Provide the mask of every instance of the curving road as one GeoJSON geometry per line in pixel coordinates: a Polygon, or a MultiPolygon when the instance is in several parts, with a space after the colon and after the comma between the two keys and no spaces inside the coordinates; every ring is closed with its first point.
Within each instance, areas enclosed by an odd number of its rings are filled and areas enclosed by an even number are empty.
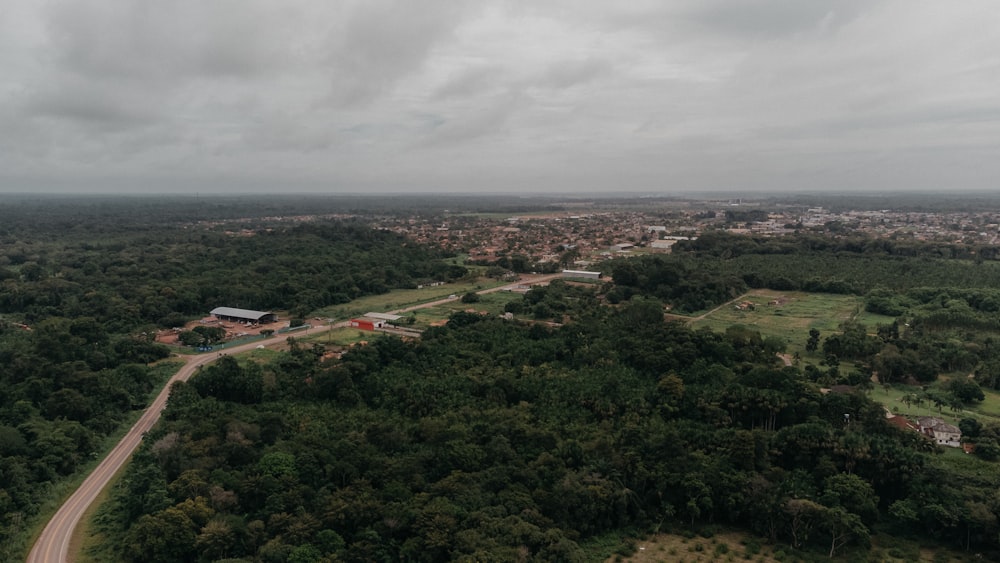
{"type": "MultiPolygon", "coordinates": [[[[27,563],[63,563],[69,561],[69,548],[74,530],[87,509],[140,444],[144,434],[150,430],[159,418],[168,398],[171,384],[176,381],[186,381],[199,367],[217,360],[219,354],[205,354],[188,358],[184,366],[171,378],[137,422],[107,456],[60,508],[49,522],[35,543],[27,559],[27,563]]],[[[262,343],[272,344],[283,343],[285,339],[275,339],[271,341],[257,341],[225,349],[225,354],[234,354],[252,350],[262,343]]],[[[290,335],[312,334],[338,327],[346,326],[346,322],[294,332],[290,335]]]]}
{"type": "MultiPolygon", "coordinates": [[[[69,561],[69,550],[74,531],[86,510],[128,460],[141,441],[145,433],[149,431],[158,420],[167,402],[171,384],[176,381],[185,381],[200,367],[218,359],[219,354],[204,354],[188,358],[185,365],[171,378],[137,422],[107,456],[60,508],[49,522],[37,540],[28,556],[27,563],[65,563],[69,561]]],[[[556,279],[560,274],[527,277],[513,284],[482,290],[477,293],[486,293],[515,288],[521,284],[540,284],[556,279]]],[[[283,344],[284,339],[263,340],[225,349],[225,354],[236,354],[252,350],[262,344],[283,344]]],[[[294,336],[314,334],[328,330],[349,326],[348,321],[315,327],[287,335],[294,336]]],[[[457,299],[456,297],[401,309],[396,312],[404,312],[433,306],[457,299]]]]}

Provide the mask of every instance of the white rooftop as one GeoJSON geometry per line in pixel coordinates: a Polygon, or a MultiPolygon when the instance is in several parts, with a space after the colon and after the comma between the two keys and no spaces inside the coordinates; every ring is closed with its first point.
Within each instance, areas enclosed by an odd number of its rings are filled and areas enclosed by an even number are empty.
{"type": "Polygon", "coordinates": [[[225,316],[250,319],[258,319],[273,313],[266,312],[227,307],[218,307],[209,312],[213,315],[218,316],[225,316]]]}

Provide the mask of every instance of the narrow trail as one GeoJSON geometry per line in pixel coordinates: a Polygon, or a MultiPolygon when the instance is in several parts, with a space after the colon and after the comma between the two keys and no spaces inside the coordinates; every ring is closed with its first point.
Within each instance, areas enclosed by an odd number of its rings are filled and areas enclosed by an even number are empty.
{"type": "Polygon", "coordinates": [[[751,294],[748,292],[734,298],[700,315],[693,317],[672,314],[670,316],[676,319],[691,322],[699,321],[716,312],[724,307],[728,306],[745,299],[751,294]]]}

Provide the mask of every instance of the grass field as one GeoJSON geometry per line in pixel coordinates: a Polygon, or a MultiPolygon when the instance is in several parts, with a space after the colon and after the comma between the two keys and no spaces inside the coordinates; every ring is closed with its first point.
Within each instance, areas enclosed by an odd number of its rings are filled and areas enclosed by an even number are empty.
{"type": "Polygon", "coordinates": [[[810,329],[815,328],[825,336],[837,330],[842,322],[854,319],[874,330],[876,325],[893,323],[894,318],[864,312],[862,298],[857,296],[763,290],[754,290],[736,300],[734,304],[725,306],[692,321],[692,328],[707,327],[720,332],[733,325],[743,325],[758,330],[763,337],[774,336],[784,339],[788,346],[788,353],[798,352],[805,357],[804,347],[810,329]],[[735,305],[744,301],[754,303],[754,310],[738,310],[735,305]]]}
{"type": "Polygon", "coordinates": [[[419,289],[393,290],[386,294],[366,296],[342,305],[331,306],[318,310],[314,315],[325,318],[330,317],[340,320],[370,312],[384,312],[438,300],[446,298],[451,295],[461,295],[465,293],[499,286],[506,283],[486,278],[480,278],[472,282],[452,283],[434,287],[426,287],[419,289]]]}
{"type": "Polygon", "coordinates": [[[520,300],[524,297],[519,293],[503,291],[499,291],[480,295],[480,301],[473,303],[462,303],[460,299],[439,305],[413,311],[416,321],[413,326],[418,329],[426,328],[433,323],[447,318],[454,312],[470,310],[483,311],[496,315],[502,314],[507,303],[520,300]]]}
{"type": "MultiPolygon", "coordinates": [[[[960,411],[955,411],[944,405],[940,410],[931,402],[925,400],[920,404],[911,402],[908,406],[902,399],[907,395],[920,396],[924,390],[922,386],[915,386],[896,384],[888,387],[878,386],[868,395],[874,400],[883,404],[894,413],[912,418],[923,416],[932,416],[940,418],[956,426],[961,418],[973,417],[978,419],[982,422],[1000,423],[1000,393],[990,389],[984,388],[985,400],[978,404],[970,404],[960,411]]],[[[931,388],[938,388],[943,391],[950,376],[941,376],[938,381],[930,385],[931,388]]],[[[950,377],[962,377],[962,375],[954,375],[950,377]]]]}
{"type": "Polygon", "coordinates": [[[925,401],[921,404],[911,402],[908,406],[902,399],[907,395],[918,395],[922,393],[922,388],[918,386],[894,385],[888,387],[878,386],[868,395],[874,400],[880,403],[897,415],[902,415],[911,418],[926,416],[931,416],[940,418],[951,424],[957,425],[959,419],[969,414],[967,413],[955,412],[945,406],[939,411],[932,402],[925,401]]]}
{"type": "Polygon", "coordinates": [[[316,343],[323,344],[327,344],[346,347],[364,341],[369,341],[375,338],[382,336],[382,333],[359,330],[355,328],[341,328],[331,330],[318,334],[296,339],[299,342],[309,344],[316,343]]]}
{"type": "MultiPolygon", "coordinates": [[[[788,354],[798,353],[805,362],[816,364],[822,359],[822,354],[805,352],[805,344],[809,330],[815,328],[821,332],[821,338],[837,331],[842,322],[853,319],[868,327],[870,332],[874,332],[876,325],[893,323],[893,317],[872,314],[864,311],[862,298],[855,296],[762,290],[754,290],[733,302],[690,322],[694,328],[707,327],[720,332],[733,325],[742,325],[758,330],[763,337],[776,336],[785,340],[788,354]],[[755,305],[753,310],[738,310],[734,305],[747,300],[755,305]]],[[[1000,422],[1000,393],[984,388],[985,399],[981,404],[968,406],[958,413],[945,406],[940,410],[931,402],[905,404],[901,399],[907,395],[921,395],[924,389],[919,386],[894,385],[887,388],[878,386],[870,393],[871,398],[881,403],[894,413],[910,417],[935,416],[957,425],[959,419],[970,416],[993,422],[1000,422]]],[[[951,377],[962,377],[966,374],[952,374],[943,376],[932,386],[944,386],[951,377]]],[[[842,362],[840,370],[845,373],[854,368],[853,364],[842,362]]]]}
{"type": "Polygon", "coordinates": [[[657,563],[732,562],[747,561],[763,563],[789,562],[804,563],[827,561],[876,561],[882,563],[957,563],[978,561],[975,555],[940,549],[927,549],[910,540],[876,534],[872,538],[872,550],[859,553],[849,552],[831,559],[824,553],[817,551],[805,552],[793,549],[786,545],[769,544],[764,540],[747,533],[738,531],[727,531],[713,534],[709,537],[671,534],[659,534],[643,539],[621,540],[609,537],[601,560],[607,563],[657,563]]]}

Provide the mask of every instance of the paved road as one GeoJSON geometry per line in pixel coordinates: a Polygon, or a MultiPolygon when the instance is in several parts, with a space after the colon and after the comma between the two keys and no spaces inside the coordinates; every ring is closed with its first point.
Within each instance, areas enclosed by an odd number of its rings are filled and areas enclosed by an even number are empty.
{"type": "MultiPolygon", "coordinates": [[[[143,435],[150,430],[159,418],[168,398],[171,384],[176,381],[185,381],[200,367],[216,360],[220,354],[210,353],[188,358],[186,363],[168,382],[139,420],[53,516],[34,545],[27,559],[27,563],[64,563],[69,561],[69,549],[74,530],[87,509],[118,471],[124,465],[141,442],[143,435]]],[[[560,275],[527,276],[514,284],[483,290],[478,293],[487,293],[508,289],[513,289],[522,284],[536,284],[548,282],[560,275]]],[[[224,354],[236,354],[254,349],[261,344],[271,345],[285,342],[283,338],[274,338],[267,340],[253,342],[225,349],[224,354]]],[[[295,337],[319,333],[331,329],[349,326],[348,321],[321,326],[286,334],[295,337]]],[[[397,311],[402,312],[430,307],[457,299],[456,297],[410,307],[397,311]]]]}
{"type": "MultiPolygon", "coordinates": [[[[115,474],[127,461],[140,443],[144,434],[154,426],[165,406],[169,395],[170,385],[175,381],[185,381],[200,367],[216,360],[220,354],[210,353],[188,358],[186,363],[168,382],[139,420],[53,516],[34,545],[27,559],[28,563],[60,563],[69,561],[69,547],[75,528],[86,510],[115,474]]],[[[284,338],[273,338],[265,341],[257,341],[226,349],[224,353],[235,354],[251,350],[262,344],[284,343],[284,338]]],[[[313,334],[348,324],[338,323],[333,325],[316,327],[292,333],[288,336],[313,334]]]]}

